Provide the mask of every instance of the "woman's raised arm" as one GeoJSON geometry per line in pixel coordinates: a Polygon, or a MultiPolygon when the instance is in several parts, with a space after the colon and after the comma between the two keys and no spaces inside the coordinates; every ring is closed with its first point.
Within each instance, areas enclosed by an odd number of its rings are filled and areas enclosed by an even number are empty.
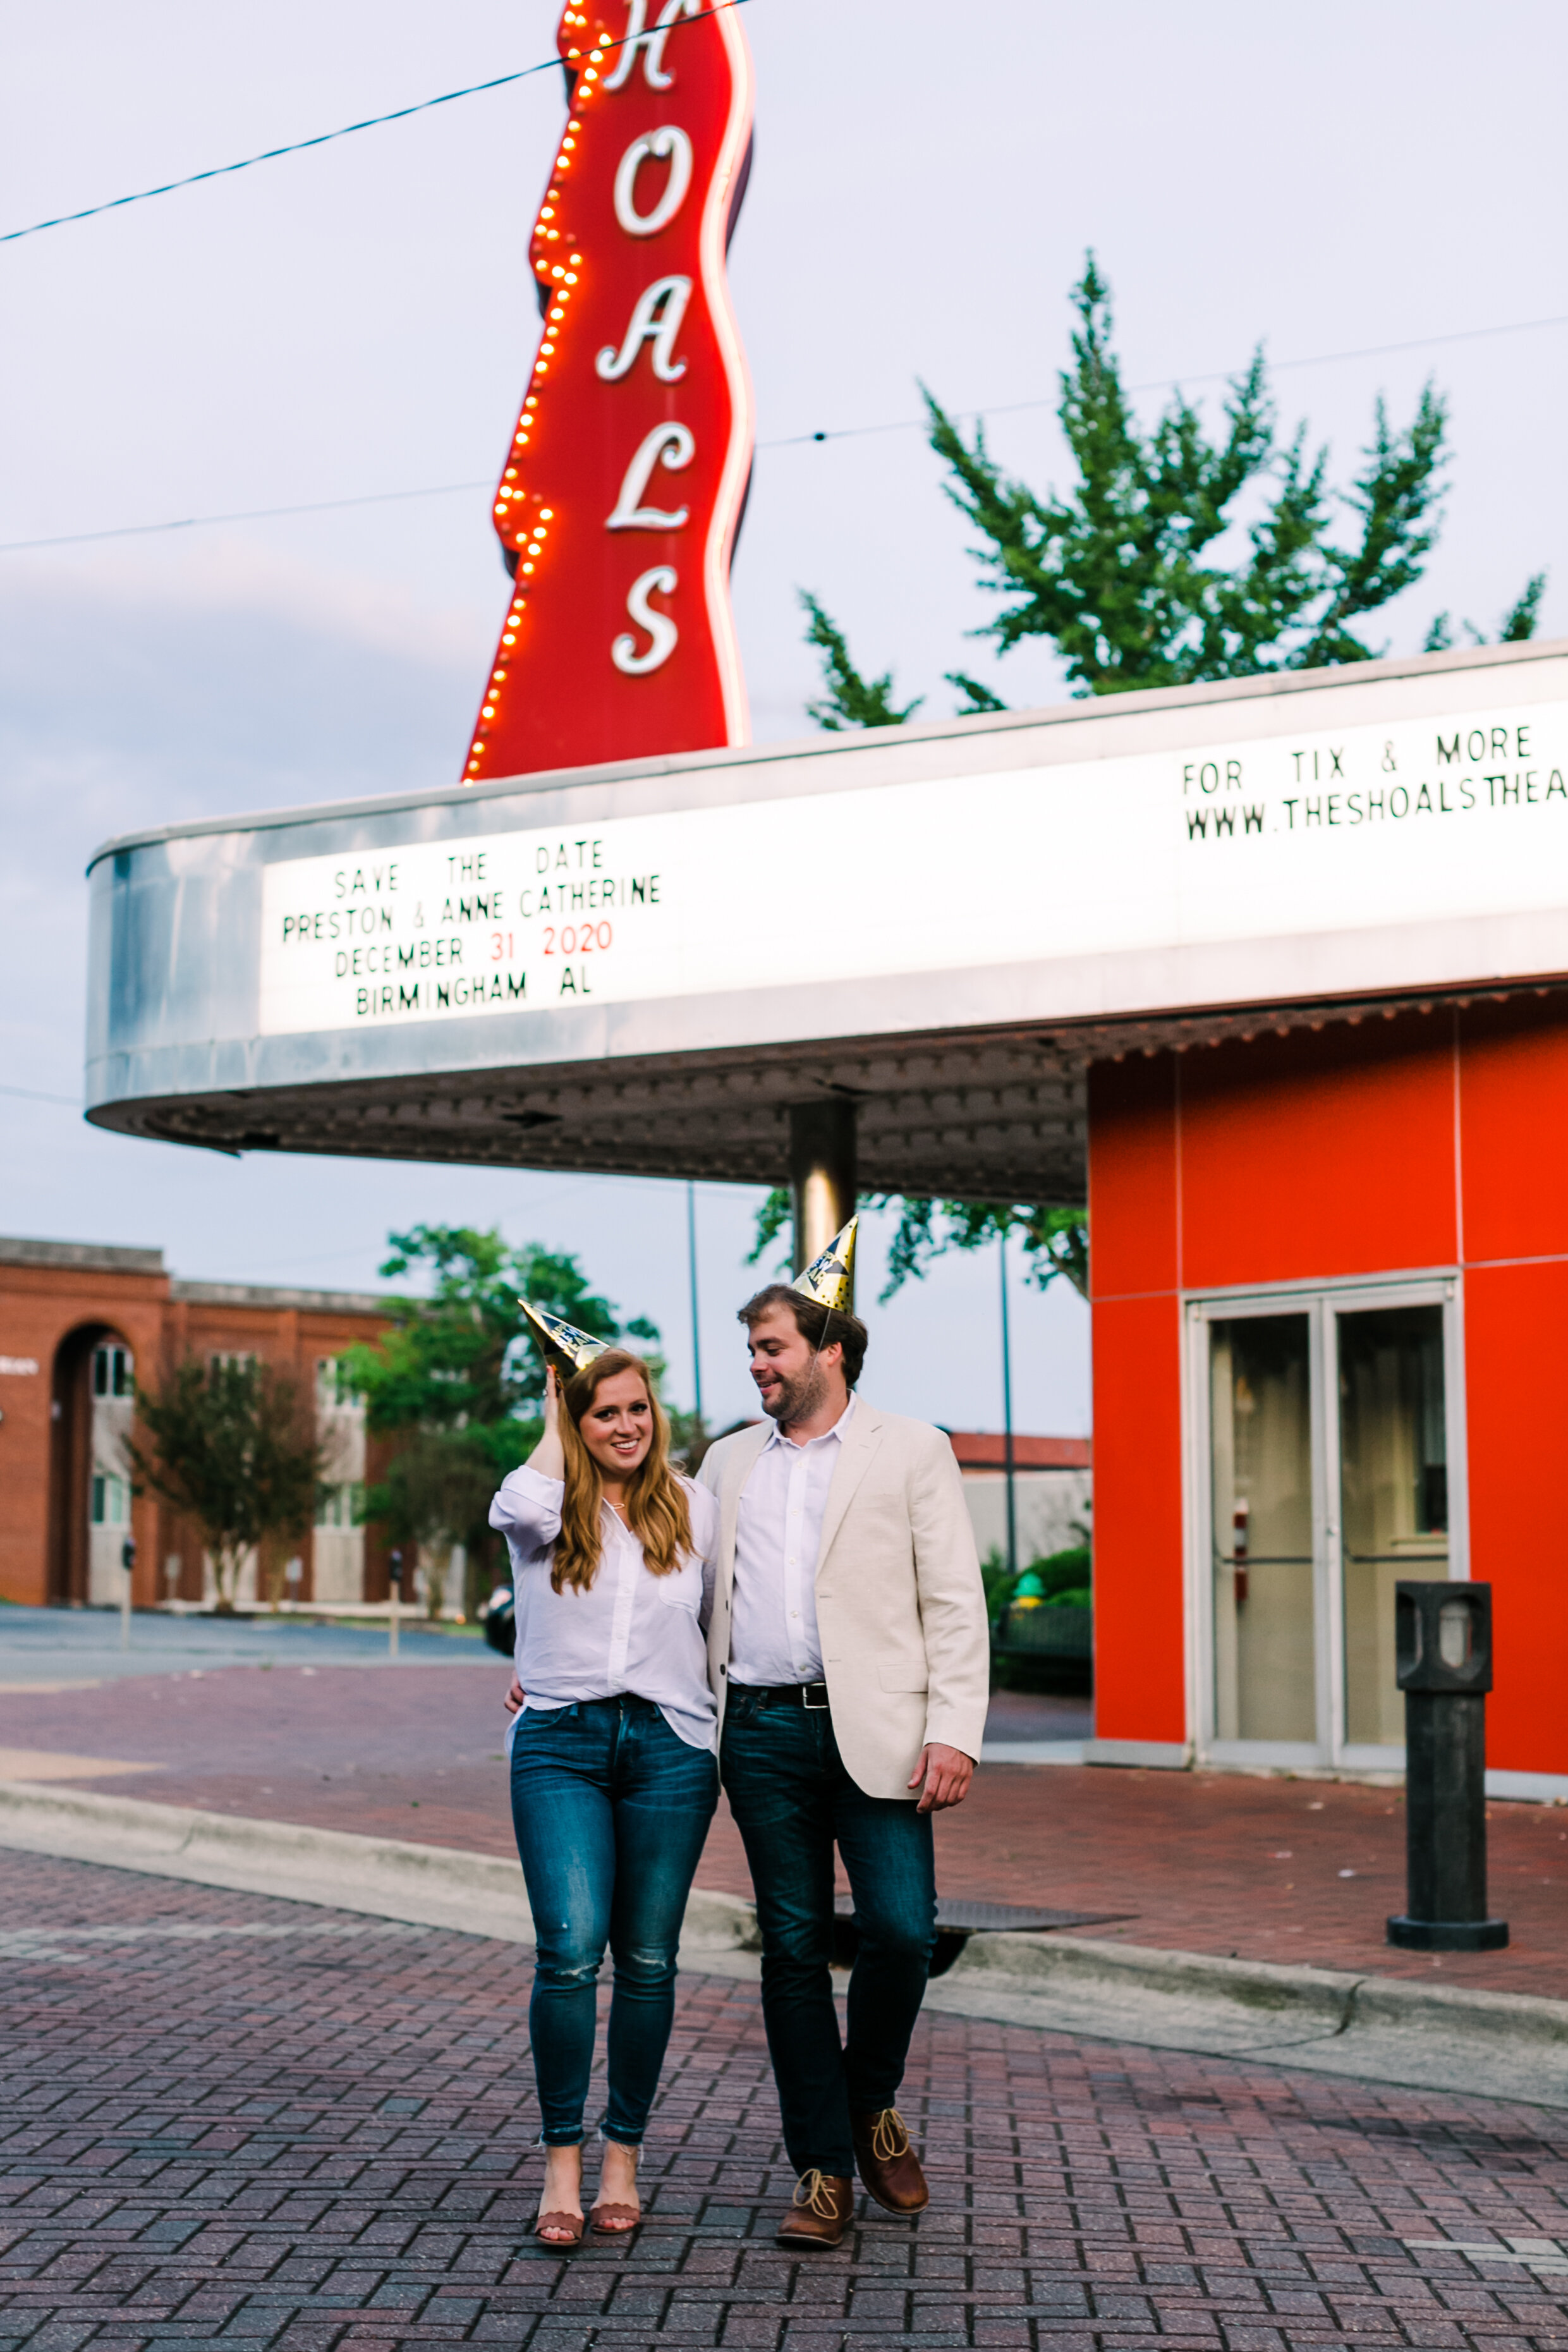
{"type": "Polygon", "coordinates": [[[528,1466],[542,1476],[556,1480],[564,1480],[564,1449],[560,1434],[560,1393],[554,1365],[547,1365],[544,1406],[544,1434],[528,1460],[528,1466]]]}

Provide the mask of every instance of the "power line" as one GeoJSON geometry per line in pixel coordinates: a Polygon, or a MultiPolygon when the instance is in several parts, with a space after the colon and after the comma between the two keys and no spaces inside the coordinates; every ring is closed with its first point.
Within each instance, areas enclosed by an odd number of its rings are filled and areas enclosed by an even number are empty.
{"type": "Polygon", "coordinates": [[[228,523],[318,513],[357,507],[447,495],[489,488],[494,478],[487,477],[481,480],[363,495],[267,508],[204,515],[0,544],[0,553],[61,547],[214,526],[228,523]]]}
{"type": "Polygon", "coordinates": [[[0,1085],[0,1094],[7,1097],[70,1108],[79,1111],[83,1107],[79,1099],[7,1085],[0,1085]]]}
{"type": "MultiPolygon", "coordinates": [[[[9,542],[0,542],[0,554],[78,545],[246,521],[328,512],[366,506],[471,492],[492,488],[493,475],[461,482],[192,517],[9,542]]],[[[1382,345],[1291,359],[1272,363],[1274,373],[1350,362],[1488,338],[1568,325],[1568,312],[1541,319],[1447,332],[1382,345]]],[[[758,442],[758,453],[899,432],[925,430],[925,418],[909,418],[858,426],[824,429],[758,442]]],[[[1057,394],[953,413],[957,421],[969,422],[1055,406],[1057,394]]],[[[1183,385],[1230,381],[1235,371],[1220,371],[1151,381],[1125,387],[1130,394],[1178,389],[1183,385]]],[[[738,0],[722,0],[722,5],[738,5],[738,0]]]]}
{"type": "MultiPolygon", "coordinates": [[[[1269,362],[1270,373],[1277,373],[1322,365],[1343,363],[1568,324],[1568,312],[1541,319],[1446,332],[1385,344],[1269,362]]],[[[909,418],[865,425],[801,434],[758,446],[781,447],[910,430],[926,430],[927,418],[909,418]]],[[[1124,386],[1129,396],[1157,391],[1178,391],[1186,385],[1231,382],[1238,372],[1232,369],[1165,378],[1124,386]]],[[[959,422],[1057,406],[1060,394],[975,410],[952,413],[959,422]]]]}
{"type": "MultiPolygon", "coordinates": [[[[333,130],[110,200],[0,234],[0,243],[14,242],[57,226],[70,225],[120,208],[312,149],[372,128],[383,126],[471,96],[485,93],[559,68],[563,60],[554,56],[539,64],[441,94],[379,116],[366,119],[333,130]]],[[[724,8],[746,4],[746,0],[713,0],[713,5],[676,21],[681,24],[701,21],[724,8]]],[[[630,34],[616,40],[598,43],[602,53],[617,49],[635,37],[630,34]]]]}

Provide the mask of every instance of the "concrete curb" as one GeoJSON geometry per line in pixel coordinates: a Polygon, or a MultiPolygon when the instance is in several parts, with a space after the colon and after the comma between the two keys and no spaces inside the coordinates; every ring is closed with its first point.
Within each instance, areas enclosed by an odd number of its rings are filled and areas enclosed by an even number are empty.
{"type": "MultiPolygon", "coordinates": [[[[1452,2092],[1568,2107],[1568,2001],[1153,1948],[1069,1936],[995,1933],[973,1937],[953,1969],[927,1990],[928,2010],[1081,2035],[1452,2092]]],[[[0,1846],[527,1944],[534,1937],[520,1873],[510,1859],[26,1783],[0,1783],[0,1846]]],[[[750,1902],[697,1888],[689,1899],[682,1948],[689,1964],[706,1972],[756,1979],[759,1938],[750,1902]]]]}
{"type": "MultiPolygon", "coordinates": [[[[99,1794],[0,1782],[0,1846],[522,1943],[534,1942],[532,1921],[518,1865],[510,1859],[99,1794]]],[[[743,1952],[758,1942],[753,1906],[727,1895],[696,1889],[688,1904],[682,1946],[687,1952],[743,1952]]]]}
{"type": "Polygon", "coordinates": [[[973,1937],[953,1969],[927,1990],[927,2005],[934,2010],[1233,2058],[1246,2058],[1347,2076],[1553,2105],[1568,2105],[1568,2000],[1136,1947],[1081,1937],[994,1934],[973,1937]]]}

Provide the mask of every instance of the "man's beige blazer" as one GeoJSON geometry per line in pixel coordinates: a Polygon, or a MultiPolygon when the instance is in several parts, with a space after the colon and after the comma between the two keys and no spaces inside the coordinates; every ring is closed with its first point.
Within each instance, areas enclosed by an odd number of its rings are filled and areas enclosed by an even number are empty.
{"type": "MultiPolygon", "coordinates": [[[[988,1697],[989,1644],[983,1588],[959,1472],[948,1437],[929,1424],[883,1412],[860,1399],[841,1446],[826,1504],[815,1582],[816,1605],[834,1734],[844,1765],[856,1783],[873,1797],[915,1800],[907,1784],[925,1744],[944,1743],[978,1759],[988,1697]]],[[[720,1538],[708,1643],[709,1671],[722,1725],[727,1697],[737,1508],[748,1477],[771,1433],[768,1423],[719,1441],[706,1455],[699,1475],[720,1503],[720,1538]]]]}

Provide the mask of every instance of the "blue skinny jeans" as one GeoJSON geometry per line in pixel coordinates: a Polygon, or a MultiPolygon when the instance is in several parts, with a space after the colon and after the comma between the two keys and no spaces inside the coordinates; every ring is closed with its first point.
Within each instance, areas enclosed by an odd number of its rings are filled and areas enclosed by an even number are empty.
{"type": "Polygon", "coordinates": [[[716,1757],[682,1740],[651,1702],[626,1695],[549,1710],[526,1709],[518,1716],[512,1753],[511,1792],[514,1827],[535,1924],[536,1959],[528,2027],[546,2146],[580,2143],[595,2040],[597,1980],[607,1944],[615,1962],[608,2037],[607,2137],[632,2147],[642,2143],[667,2045],[674,2014],[677,1944],[686,1900],[717,1800],[716,1757]]]}

